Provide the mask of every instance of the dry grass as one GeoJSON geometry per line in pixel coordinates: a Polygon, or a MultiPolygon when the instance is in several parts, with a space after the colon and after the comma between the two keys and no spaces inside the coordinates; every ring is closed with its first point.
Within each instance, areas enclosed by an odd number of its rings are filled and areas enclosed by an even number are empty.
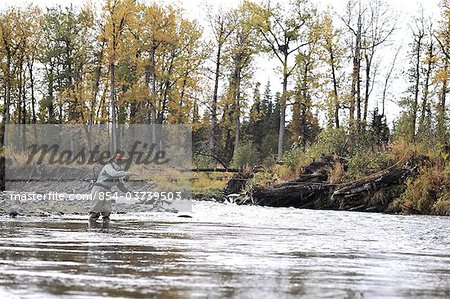
{"type": "Polygon", "coordinates": [[[329,181],[332,183],[340,183],[343,178],[345,174],[344,166],[340,162],[336,162],[332,168],[332,169],[329,176],[329,181]]]}
{"type": "Polygon", "coordinates": [[[446,200],[441,200],[435,203],[435,204],[433,207],[433,211],[435,215],[446,216],[450,216],[450,199],[446,200]]]}
{"type": "Polygon", "coordinates": [[[450,164],[445,167],[441,165],[437,165],[430,167],[422,168],[419,174],[416,178],[408,180],[406,190],[400,198],[400,203],[403,207],[405,213],[436,214],[442,215],[448,213],[448,208],[450,200],[450,164]]]}
{"type": "Polygon", "coordinates": [[[385,190],[379,190],[367,198],[366,203],[372,205],[377,205],[382,204],[380,205],[384,206],[388,203],[389,199],[389,195],[387,194],[385,190]]]}
{"type": "Polygon", "coordinates": [[[194,197],[203,197],[207,198],[216,197],[220,196],[221,192],[225,187],[227,183],[228,179],[228,174],[220,175],[204,173],[198,173],[194,175],[191,181],[192,185],[192,193],[194,197]]]}
{"type": "Polygon", "coordinates": [[[389,145],[389,151],[392,157],[394,163],[397,163],[401,165],[403,164],[417,153],[417,148],[413,145],[402,140],[400,140],[389,145]]]}
{"type": "Polygon", "coordinates": [[[291,171],[291,169],[286,165],[275,165],[273,171],[276,178],[282,181],[288,181],[296,178],[297,176],[295,172],[291,171]]]}

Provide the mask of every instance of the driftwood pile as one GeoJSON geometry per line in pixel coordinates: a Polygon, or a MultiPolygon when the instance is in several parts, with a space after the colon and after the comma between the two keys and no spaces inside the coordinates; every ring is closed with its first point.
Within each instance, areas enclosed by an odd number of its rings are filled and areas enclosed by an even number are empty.
{"type": "Polygon", "coordinates": [[[412,169],[405,167],[389,170],[388,172],[375,176],[372,178],[356,182],[344,187],[338,188],[334,191],[331,197],[331,201],[336,204],[339,210],[350,210],[378,212],[386,211],[389,205],[397,196],[399,192],[399,188],[402,188],[406,179],[412,174],[412,169]]]}
{"type": "Polygon", "coordinates": [[[334,164],[338,162],[345,166],[345,160],[331,156],[323,157],[319,160],[312,163],[303,169],[303,174],[294,180],[271,186],[257,186],[245,196],[252,200],[244,200],[244,204],[251,203],[256,205],[276,207],[291,207],[300,208],[379,212],[386,211],[389,205],[399,194],[404,186],[405,180],[410,176],[414,174],[418,165],[418,161],[424,158],[418,158],[412,159],[403,165],[389,169],[358,181],[344,184],[334,184],[329,181],[329,174],[334,164]]]}
{"type": "Polygon", "coordinates": [[[237,194],[241,192],[245,187],[249,179],[253,178],[253,174],[248,172],[241,172],[234,174],[228,182],[224,190],[224,194],[228,195],[233,194],[237,194]]]}

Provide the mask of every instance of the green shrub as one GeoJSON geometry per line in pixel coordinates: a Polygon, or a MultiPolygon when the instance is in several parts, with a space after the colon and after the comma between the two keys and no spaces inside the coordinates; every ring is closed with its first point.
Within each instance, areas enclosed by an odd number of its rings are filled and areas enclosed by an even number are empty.
{"type": "Polygon", "coordinates": [[[313,157],[309,157],[309,148],[304,149],[299,147],[293,147],[290,151],[286,152],[286,153],[284,157],[284,162],[289,171],[293,173],[298,174],[299,170],[302,167],[308,164],[313,161],[313,157]]]}
{"type": "Polygon", "coordinates": [[[263,137],[261,144],[261,157],[264,159],[271,156],[277,153],[278,140],[278,136],[277,134],[269,133],[263,137]]]}
{"type": "Polygon", "coordinates": [[[217,161],[211,157],[203,155],[194,155],[193,158],[193,165],[194,167],[203,168],[212,168],[216,167],[217,161]]]}
{"type": "Polygon", "coordinates": [[[361,179],[368,176],[388,168],[391,164],[391,155],[386,152],[375,152],[370,150],[368,151],[361,151],[357,152],[348,159],[348,167],[347,171],[345,175],[345,180],[349,181],[361,179]]]}
{"type": "Polygon", "coordinates": [[[286,152],[284,159],[286,165],[293,173],[298,174],[303,167],[318,159],[321,154],[330,155],[336,154],[339,155],[343,155],[346,151],[346,142],[347,136],[344,129],[335,129],[323,129],[319,135],[317,142],[304,148],[295,145],[290,151],[286,152]]]}
{"type": "Polygon", "coordinates": [[[267,170],[273,169],[273,168],[276,164],[276,157],[274,156],[268,156],[264,158],[262,162],[262,166],[267,170]]]}
{"type": "Polygon", "coordinates": [[[336,154],[340,156],[345,156],[347,153],[347,142],[348,136],[346,132],[343,128],[333,128],[327,129],[322,130],[314,147],[319,156],[319,154],[325,154],[327,155],[336,154]]]}
{"type": "Polygon", "coordinates": [[[260,154],[254,144],[250,142],[246,142],[241,144],[233,157],[232,164],[231,162],[232,167],[240,168],[241,169],[245,167],[254,167],[259,165],[260,163],[260,154]]]}

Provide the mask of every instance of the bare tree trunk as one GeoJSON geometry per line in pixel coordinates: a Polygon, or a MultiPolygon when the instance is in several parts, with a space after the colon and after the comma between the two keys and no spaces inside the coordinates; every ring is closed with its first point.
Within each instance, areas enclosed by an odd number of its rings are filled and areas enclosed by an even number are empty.
{"type": "Polygon", "coordinates": [[[157,116],[156,105],[156,65],[155,58],[157,46],[153,44],[151,51],[151,94],[152,100],[154,104],[152,104],[151,111],[152,139],[152,143],[156,143],[157,138],[156,137],[156,120],[157,116]]]}
{"type": "MultiPolygon", "coordinates": [[[[189,72],[187,70],[184,74],[181,87],[179,102],[179,107],[182,108],[184,103],[186,89],[189,72]]],[[[180,116],[177,123],[180,124],[184,123],[185,120],[180,116]]],[[[193,116],[196,112],[196,109],[194,104],[193,107],[193,116]]]]}
{"type": "Polygon", "coordinates": [[[335,65],[334,56],[332,49],[331,48],[330,55],[330,59],[332,74],[333,89],[334,103],[334,117],[335,127],[338,128],[340,127],[339,112],[340,107],[338,93],[338,85],[336,75],[335,65]]]}
{"type": "Polygon", "coordinates": [[[89,120],[89,124],[91,125],[94,123],[95,105],[97,101],[97,98],[99,90],[101,75],[102,63],[104,51],[105,41],[102,41],[99,55],[95,72],[95,79],[93,89],[93,97],[91,100],[91,108],[89,120]]]}
{"type": "Polygon", "coordinates": [[[225,145],[223,154],[227,163],[232,160],[233,149],[232,146],[232,124],[234,119],[233,118],[233,107],[228,105],[226,105],[223,110],[225,110],[224,111],[222,119],[225,123],[225,145]]]}
{"type": "Polygon", "coordinates": [[[355,33],[355,39],[353,59],[352,81],[350,102],[349,121],[350,127],[359,127],[360,113],[360,78],[361,52],[361,36],[362,32],[361,16],[361,12],[359,12],[357,24],[357,29],[355,33]],[[356,123],[355,120],[355,109],[356,111],[356,123]]]}
{"type": "Polygon", "coordinates": [[[66,63],[67,63],[68,81],[68,86],[72,94],[73,98],[72,99],[71,95],[66,96],[67,99],[69,103],[68,120],[72,121],[76,119],[76,96],[74,91],[73,76],[71,53],[68,49],[68,46],[66,46],[67,51],[66,52],[67,58],[66,63]]]}
{"type": "MultiPolygon", "coordinates": [[[[102,124],[107,123],[107,120],[105,123],[105,121],[108,117],[108,112],[106,107],[107,105],[107,91],[109,87],[109,81],[105,81],[105,85],[102,93],[100,99],[100,101],[97,108],[96,114],[96,118],[100,120],[96,122],[102,124]]],[[[108,67],[107,70],[106,77],[110,76],[110,67],[108,67]]]]}
{"type": "Polygon", "coordinates": [[[235,109],[236,107],[235,116],[235,135],[234,150],[234,154],[236,154],[239,147],[240,137],[240,91],[241,77],[241,73],[240,66],[238,66],[236,70],[236,75],[235,98],[235,109]]]}
{"type": "MultiPolygon", "coordinates": [[[[441,142],[445,142],[446,140],[446,128],[445,121],[446,119],[445,115],[446,107],[446,96],[448,88],[448,80],[444,79],[442,83],[442,87],[439,98],[438,111],[437,125],[438,131],[438,137],[441,142]]],[[[445,58],[445,62],[444,67],[445,70],[448,70],[449,66],[449,63],[448,58],[445,58]]]]}
{"type": "Polygon", "coordinates": [[[424,131],[426,112],[428,99],[429,95],[430,83],[431,75],[433,66],[432,57],[434,56],[433,51],[433,46],[432,38],[430,38],[430,44],[428,50],[428,56],[429,54],[428,60],[427,67],[425,75],[424,89],[422,98],[421,113],[419,124],[419,131],[424,131]]]}
{"type": "Polygon", "coordinates": [[[6,89],[5,108],[4,106],[5,114],[5,122],[6,124],[10,122],[10,113],[11,93],[11,53],[8,47],[6,50],[7,54],[6,75],[6,89]]]}
{"type": "Polygon", "coordinates": [[[303,100],[300,105],[300,118],[301,142],[302,148],[305,148],[307,143],[307,119],[310,106],[310,104],[308,92],[308,88],[307,84],[309,79],[308,75],[310,70],[309,66],[311,65],[308,61],[305,66],[303,77],[302,91],[301,93],[303,100]]]}
{"type": "Polygon", "coordinates": [[[354,128],[355,124],[355,118],[354,114],[355,112],[356,90],[356,81],[360,79],[358,78],[357,77],[357,64],[356,57],[353,57],[353,62],[352,81],[351,90],[349,112],[349,122],[350,128],[354,128]]]}
{"type": "Polygon", "coordinates": [[[23,92],[22,85],[22,65],[20,62],[18,68],[19,68],[18,73],[17,84],[18,90],[16,106],[17,115],[16,124],[17,122],[16,148],[19,152],[20,151],[22,150],[21,141],[21,132],[22,128],[21,124],[22,118],[22,111],[23,113],[22,106],[22,98],[23,100],[22,93],[23,92]]]}
{"type": "Polygon", "coordinates": [[[367,124],[368,107],[370,92],[370,80],[371,82],[370,74],[372,62],[372,54],[370,54],[366,53],[364,56],[366,65],[366,69],[365,76],[366,76],[365,81],[365,92],[363,114],[363,120],[362,122],[365,127],[366,122],[367,124]]]}
{"type": "Polygon", "coordinates": [[[415,57],[416,55],[415,75],[414,96],[413,103],[411,119],[411,132],[412,142],[414,142],[415,144],[416,132],[416,124],[418,105],[419,88],[420,80],[420,75],[421,57],[420,57],[422,42],[423,34],[419,33],[417,37],[416,44],[416,50],[415,57]]]}
{"type": "Polygon", "coordinates": [[[54,70],[53,65],[50,65],[49,75],[48,86],[48,108],[47,106],[48,112],[48,122],[51,123],[56,123],[56,119],[53,100],[54,100],[54,70]]]}
{"type": "Polygon", "coordinates": [[[176,56],[176,52],[172,52],[167,72],[165,75],[166,79],[165,78],[163,85],[162,83],[163,94],[162,92],[161,102],[162,100],[161,108],[158,114],[158,123],[161,124],[164,122],[165,118],[164,112],[165,113],[169,103],[170,97],[169,98],[171,89],[173,86],[173,84],[171,84],[170,79],[173,73],[174,65],[174,60],[176,56]]]}
{"type": "Polygon", "coordinates": [[[361,29],[362,31],[361,17],[359,17],[358,22],[358,32],[356,40],[355,60],[355,64],[354,68],[355,72],[356,88],[356,124],[358,129],[360,129],[361,115],[361,73],[360,75],[361,67],[361,44],[362,34],[361,29]]]}
{"type": "Polygon", "coordinates": [[[111,108],[110,106],[111,112],[111,144],[110,149],[113,154],[117,149],[117,145],[116,124],[116,112],[115,91],[115,64],[111,62],[110,67],[110,102],[111,108]]]}
{"type": "Polygon", "coordinates": [[[32,120],[32,124],[36,124],[37,120],[36,115],[36,109],[35,104],[36,106],[36,101],[34,93],[34,83],[33,66],[33,62],[31,58],[29,62],[28,61],[28,65],[30,80],[31,98],[31,106],[32,120]]]}
{"type": "Polygon", "coordinates": [[[210,126],[209,145],[211,151],[215,153],[215,133],[217,117],[217,113],[218,93],[219,80],[220,76],[221,56],[222,44],[219,43],[217,51],[216,59],[215,72],[215,77],[213,95],[213,99],[211,109],[211,122],[210,126]]]}
{"type": "Polygon", "coordinates": [[[22,109],[22,121],[21,119],[22,127],[21,137],[22,143],[21,141],[22,146],[21,150],[25,152],[26,144],[26,132],[25,128],[27,120],[26,100],[26,70],[22,68],[22,74],[23,72],[22,79],[22,85],[18,88],[22,88],[22,104],[20,109],[22,109]]]}
{"type": "Polygon", "coordinates": [[[287,96],[287,87],[288,79],[289,75],[287,65],[287,55],[284,56],[283,72],[282,91],[282,95],[280,101],[280,122],[279,129],[278,150],[277,159],[280,163],[283,159],[284,136],[285,134],[285,119],[287,96]]]}
{"type": "Polygon", "coordinates": [[[211,23],[213,33],[217,47],[214,76],[214,85],[212,102],[210,107],[211,111],[210,129],[209,136],[209,148],[213,153],[217,151],[217,145],[215,139],[216,130],[217,122],[217,115],[218,93],[219,84],[221,69],[222,62],[221,62],[223,46],[234,30],[236,25],[233,21],[232,16],[229,12],[223,12],[221,9],[217,14],[208,16],[209,20],[211,23]]]}

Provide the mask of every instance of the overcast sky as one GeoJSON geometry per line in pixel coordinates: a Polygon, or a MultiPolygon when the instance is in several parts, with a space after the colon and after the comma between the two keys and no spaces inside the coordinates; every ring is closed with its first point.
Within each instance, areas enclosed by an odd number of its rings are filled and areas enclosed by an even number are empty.
{"type": "MultiPolygon", "coordinates": [[[[426,16],[434,16],[434,21],[440,18],[439,0],[385,0],[393,10],[399,15],[396,21],[398,29],[393,37],[395,48],[401,45],[404,45],[398,61],[398,71],[405,68],[408,61],[406,56],[407,46],[411,38],[408,28],[408,24],[413,16],[418,14],[422,7],[426,16]]],[[[237,6],[242,0],[211,1],[203,0],[159,0],[158,3],[174,3],[184,8],[186,17],[193,19],[199,20],[202,25],[205,25],[205,3],[216,9],[219,5],[225,8],[237,6]]],[[[281,85],[274,69],[274,65],[278,65],[278,62],[270,63],[266,57],[260,58],[257,62],[258,68],[255,74],[255,78],[264,87],[267,81],[270,80],[272,85],[272,91],[280,91],[281,85]]],[[[0,10],[10,6],[25,5],[33,3],[43,7],[58,5],[65,6],[71,3],[75,6],[82,6],[87,0],[4,0],[0,0],[0,10]]],[[[310,1],[323,10],[329,6],[338,14],[343,14],[344,9],[348,0],[312,0],[310,1]]],[[[392,83],[391,91],[398,100],[405,88],[405,81],[401,76],[392,83]]],[[[384,65],[380,66],[380,74],[383,74],[383,68],[388,67],[394,55],[394,48],[385,50],[382,56],[384,65]]],[[[388,112],[388,121],[390,124],[397,115],[398,117],[399,109],[395,102],[388,102],[386,108],[388,112]]],[[[373,101],[380,96],[380,90],[375,89],[371,95],[373,101]]],[[[289,0],[271,0],[274,2],[287,3],[289,0]]],[[[88,0],[93,3],[103,3],[103,0],[88,0]]],[[[376,103],[372,101],[372,108],[376,103]]],[[[149,3],[153,0],[147,0],[149,3]]]]}
{"type": "MultiPolygon", "coordinates": [[[[421,6],[430,13],[439,13],[438,5],[440,0],[386,0],[387,3],[394,9],[400,12],[404,16],[410,15],[418,11],[421,6]]],[[[238,5],[242,0],[211,1],[203,0],[159,0],[158,3],[164,2],[167,3],[176,3],[184,7],[189,16],[197,18],[203,14],[203,7],[205,3],[213,6],[234,7],[238,5]]],[[[25,5],[31,3],[37,4],[42,7],[57,5],[61,5],[64,6],[71,3],[77,6],[80,6],[87,1],[95,3],[101,3],[101,0],[0,0],[0,8],[4,8],[13,5],[25,5]]],[[[311,0],[311,2],[323,8],[330,6],[334,7],[338,12],[342,10],[347,2],[347,0],[311,0]]],[[[288,3],[288,0],[273,0],[272,2],[288,3]]],[[[151,0],[145,0],[149,2],[154,2],[151,0]]]]}

